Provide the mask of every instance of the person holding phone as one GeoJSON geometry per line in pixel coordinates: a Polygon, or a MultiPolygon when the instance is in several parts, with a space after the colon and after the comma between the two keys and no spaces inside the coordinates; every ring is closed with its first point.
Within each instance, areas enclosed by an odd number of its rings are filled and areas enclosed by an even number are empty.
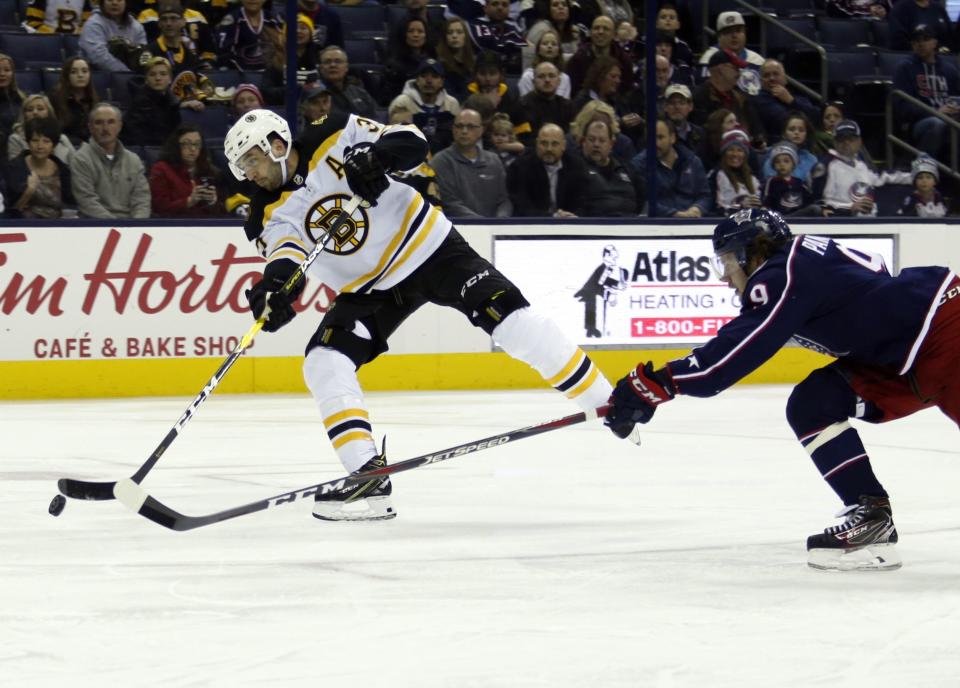
{"type": "Polygon", "coordinates": [[[185,216],[204,217],[224,215],[223,195],[219,189],[221,174],[213,165],[199,129],[192,125],[181,125],[169,136],[161,151],[159,160],[151,167],[149,179],[152,194],[153,214],[158,217],[181,217],[185,216]]]}

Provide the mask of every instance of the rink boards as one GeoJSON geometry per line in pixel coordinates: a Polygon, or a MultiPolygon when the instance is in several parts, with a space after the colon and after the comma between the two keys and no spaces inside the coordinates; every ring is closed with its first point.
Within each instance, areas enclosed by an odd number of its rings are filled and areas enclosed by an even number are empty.
{"type": "MultiPolygon", "coordinates": [[[[9,225],[0,228],[0,399],[173,395],[195,393],[252,324],[243,293],[259,276],[263,264],[236,224],[220,222],[194,226],[134,222],[123,226],[78,226],[9,225]]],[[[573,221],[565,224],[465,223],[457,225],[473,247],[509,275],[536,306],[546,312],[614,379],[646,357],[659,363],[682,355],[736,314],[738,305],[707,268],[713,222],[694,223],[573,221]]],[[[543,384],[536,372],[493,349],[490,339],[453,310],[427,306],[409,319],[390,340],[391,350],[360,372],[364,386],[372,390],[537,388],[543,384]]],[[[332,300],[333,292],[312,280],[301,298],[300,315],[278,334],[261,333],[218,388],[224,392],[304,392],[300,366],[304,347],[332,300]]],[[[795,231],[833,236],[859,250],[882,254],[890,269],[932,263],[960,267],[960,241],[955,224],[869,222],[795,223],[795,231]]],[[[786,348],[745,381],[767,383],[793,383],[826,359],[798,348],[786,348]]]]}

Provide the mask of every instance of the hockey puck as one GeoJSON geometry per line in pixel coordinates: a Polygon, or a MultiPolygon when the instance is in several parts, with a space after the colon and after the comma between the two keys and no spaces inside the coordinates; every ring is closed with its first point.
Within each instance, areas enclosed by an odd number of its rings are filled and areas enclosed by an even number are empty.
{"type": "Polygon", "coordinates": [[[65,508],[66,500],[63,495],[58,494],[53,497],[48,508],[48,512],[55,517],[59,516],[65,508]]]}

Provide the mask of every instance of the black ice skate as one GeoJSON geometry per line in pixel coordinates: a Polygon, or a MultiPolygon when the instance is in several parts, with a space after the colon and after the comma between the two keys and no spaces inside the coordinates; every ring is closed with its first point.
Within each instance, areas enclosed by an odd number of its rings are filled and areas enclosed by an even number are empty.
{"type": "MultiPolygon", "coordinates": [[[[342,491],[316,495],[312,516],[321,520],[340,521],[361,521],[384,520],[395,518],[397,514],[393,507],[391,498],[392,484],[389,476],[355,484],[342,491]]],[[[384,444],[380,454],[363,465],[357,473],[387,466],[384,444]]]]}
{"type": "Polygon", "coordinates": [[[810,536],[807,541],[808,563],[810,567],[826,570],[892,570],[901,567],[902,561],[895,547],[899,538],[893,521],[889,498],[861,495],[858,504],[847,507],[837,515],[846,517],[842,524],[826,528],[823,533],[810,536]]]}

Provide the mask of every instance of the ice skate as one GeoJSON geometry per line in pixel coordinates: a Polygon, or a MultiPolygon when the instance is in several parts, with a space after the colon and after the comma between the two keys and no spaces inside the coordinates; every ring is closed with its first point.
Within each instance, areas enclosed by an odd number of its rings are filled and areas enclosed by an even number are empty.
{"type": "MultiPolygon", "coordinates": [[[[320,520],[341,521],[362,521],[385,520],[395,518],[397,514],[392,504],[392,484],[389,476],[355,484],[340,492],[323,494],[317,493],[312,515],[320,520]]],[[[363,465],[358,473],[383,467],[387,465],[384,446],[380,454],[363,465]]]]}
{"type": "Polygon", "coordinates": [[[846,518],[842,524],[826,528],[823,533],[810,536],[807,541],[808,565],[816,569],[845,571],[852,570],[895,570],[903,564],[895,546],[899,539],[893,520],[889,499],[884,497],[861,496],[858,504],[847,507],[837,515],[846,518]]]}

